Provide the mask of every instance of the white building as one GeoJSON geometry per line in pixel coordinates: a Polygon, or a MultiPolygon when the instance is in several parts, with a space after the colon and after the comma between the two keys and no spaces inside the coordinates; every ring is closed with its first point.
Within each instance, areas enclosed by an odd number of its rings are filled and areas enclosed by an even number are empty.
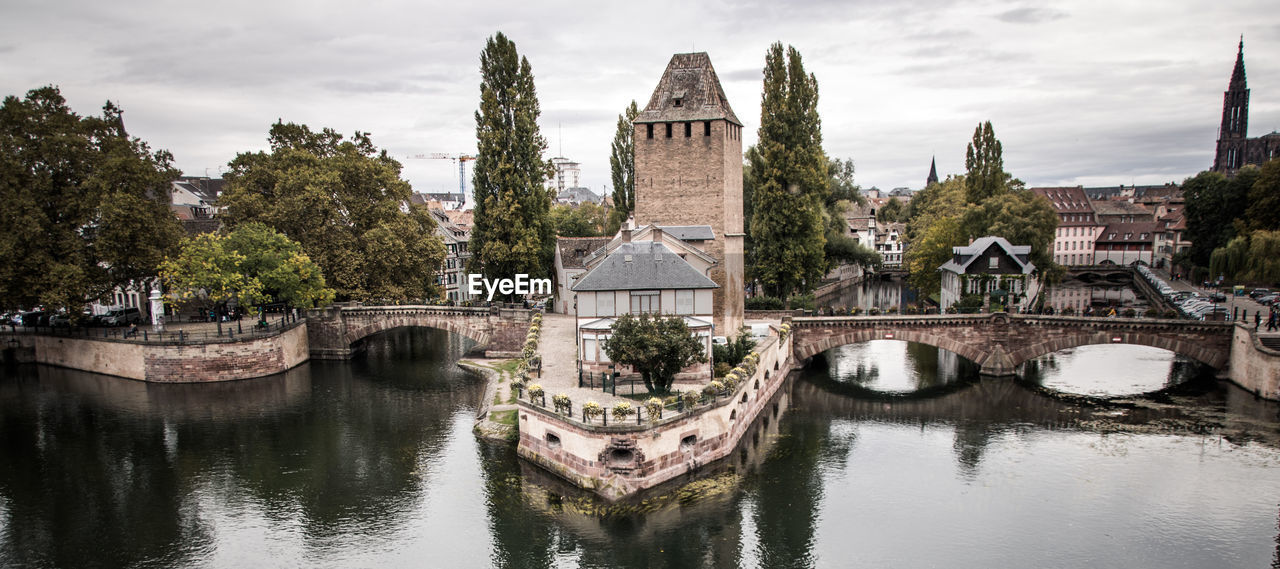
{"type": "Polygon", "coordinates": [[[966,295],[979,294],[992,304],[1005,302],[1008,307],[1023,311],[1031,307],[1040,291],[1040,285],[1034,274],[1035,266],[1030,260],[1031,246],[1012,246],[1008,241],[1001,237],[987,236],[973,241],[969,246],[953,247],[953,258],[942,265],[940,305],[945,311],[966,295]]]}

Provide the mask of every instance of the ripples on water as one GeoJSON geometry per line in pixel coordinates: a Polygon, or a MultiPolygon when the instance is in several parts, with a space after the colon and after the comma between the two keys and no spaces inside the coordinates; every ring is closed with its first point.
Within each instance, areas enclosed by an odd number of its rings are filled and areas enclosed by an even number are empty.
{"type": "MultiPolygon", "coordinates": [[[[827,353],[779,395],[777,411],[759,419],[732,458],[708,468],[691,483],[669,485],[618,505],[604,504],[518,459],[509,445],[477,441],[470,429],[482,386],[450,365],[467,346],[455,337],[426,330],[398,331],[373,339],[366,357],[350,363],[315,362],[273,378],[205,386],[150,385],[43,366],[4,370],[0,385],[0,567],[107,566],[538,567],[1266,567],[1276,555],[1280,455],[1271,445],[1224,439],[1212,429],[1196,430],[1197,412],[1275,436],[1277,408],[1235,388],[1210,385],[1175,405],[1142,407],[1083,404],[1046,395],[1042,388],[1098,374],[1073,367],[1083,348],[1040,367],[1041,380],[992,380],[949,369],[951,357],[923,347],[874,343],[827,353]],[[852,395],[853,385],[871,396],[852,395]]],[[[1135,369],[1159,363],[1133,351],[1093,357],[1120,358],[1100,370],[1126,369],[1119,384],[1163,385],[1135,369]]]]}

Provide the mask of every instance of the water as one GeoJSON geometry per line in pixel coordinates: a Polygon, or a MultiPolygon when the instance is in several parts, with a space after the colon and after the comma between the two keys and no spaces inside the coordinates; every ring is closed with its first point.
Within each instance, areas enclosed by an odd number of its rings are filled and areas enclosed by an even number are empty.
{"type": "MultiPolygon", "coordinates": [[[[1161,567],[1276,567],[1280,488],[1277,407],[1194,371],[1179,371],[1171,355],[1144,385],[1176,384],[1158,394],[1115,402],[1054,395],[1057,391],[1097,389],[1091,371],[1078,386],[1082,351],[1054,354],[1057,374],[998,380],[968,375],[964,361],[922,346],[880,341],[831,351],[816,360],[777,398],[778,409],[757,420],[739,451],[691,485],[673,484],[619,505],[602,504],[518,459],[509,445],[476,440],[470,429],[483,386],[453,367],[466,342],[438,331],[396,330],[371,339],[369,356],[347,363],[314,362],[276,377],[217,385],[153,385],[40,366],[4,370],[0,384],[0,567],[1161,567]]],[[[1111,361],[1102,370],[1123,369],[1137,352],[1122,351],[1088,356],[1111,361]]]]}

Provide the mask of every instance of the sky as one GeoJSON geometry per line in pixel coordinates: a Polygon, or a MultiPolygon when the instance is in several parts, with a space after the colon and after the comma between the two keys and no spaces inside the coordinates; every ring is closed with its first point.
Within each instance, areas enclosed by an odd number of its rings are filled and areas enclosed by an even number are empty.
{"type": "Polygon", "coordinates": [[[174,154],[176,166],[188,175],[218,176],[237,153],[266,150],[266,131],[276,120],[371,134],[375,144],[403,160],[403,176],[419,192],[457,191],[458,167],[449,160],[410,159],[413,154],[475,152],[475,112],[479,104],[479,56],[487,38],[502,30],[532,66],[542,112],[539,126],[548,143],[546,157],[563,156],[582,163],[581,183],[600,194],[610,186],[609,154],[618,116],[632,99],[644,107],[673,53],[707,51],[744,130],[744,147],[756,141],[764,54],[774,41],[795,47],[818,82],[825,151],[832,157],[853,159],[860,186],[921,188],[935,155],[940,176],[963,173],[965,148],[979,122],[990,120],[1003,145],[1006,170],[1032,186],[1176,183],[1210,166],[1226,88],[1242,33],[1250,93],[1249,136],[1280,130],[1280,12],[1272,0],[1131,2],[1121,0],[1056,2],[1012,1],[750,0],[738,2],[417,2],[409,1],[211,2],[2,0],[0,16],[0,92],[17,97],[43,85],[57,85],[76,113],[98,114],[107,99],[121,105],[129,133],[174,154]]]}

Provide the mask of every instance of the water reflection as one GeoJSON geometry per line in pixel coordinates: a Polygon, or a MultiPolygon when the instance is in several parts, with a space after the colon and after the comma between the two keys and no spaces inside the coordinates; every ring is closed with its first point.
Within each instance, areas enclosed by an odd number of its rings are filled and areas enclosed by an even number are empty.
{"type": "Polygon", "coordinates": [[[910,304],[916,303],[915,291],[907,286],[905,280],[901,277],[894,276],[887,278],[870,278],[848,286],[829,294],[816,299],[816,305],[822,307],[836,307],[846,309],[857,307],[865,311],[871,308],[877,308],[883,311],[893,308],[903,311],[910,304]]]}
{"type": "Polygon", "coordinates": [[[1058,351],[1030,361],[1020,366],[1019,375],[1027,382],[1059,392],[1097,397],[1114,397],[1156,392],[1185,382],[1192,378],[1206,373],[1201,364],[1167,350],[1141,345],[1088,345],[1058,351]]]}
{"type": "Polygon", "coordinates": [[[844,384],[850,393],[865,396],[914,394],[924,396],[934,391],[977,378],[979,369],[976,364],[949,351],[919,343],[896,340],[874,340],[841,346],[827,351],[813,365],[825,369],[831,380],[844,384]]]}
{"type": "Polygon", "coordinates": [[[1108,283],[1104,281],[1089,283],[1076,280],[1068,280],[1049,288],[1045,305],[1053,307],[1057,313],[1069,308],[1077,314],[1081,313],[1086,307],[1092,306],[1095,310],[1104,307],[1115,307],[1119,309],[1132,308],[1140,314],[1145,311],[1148,305],[1145,299],[1136,293],[1131,284],[1108,283]]]}

